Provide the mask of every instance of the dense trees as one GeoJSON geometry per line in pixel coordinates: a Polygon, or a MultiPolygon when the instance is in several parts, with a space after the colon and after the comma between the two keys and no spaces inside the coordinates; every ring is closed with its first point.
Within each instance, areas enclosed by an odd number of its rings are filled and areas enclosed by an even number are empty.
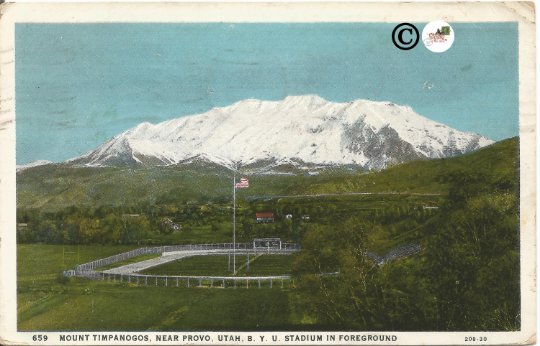
{"type": "Polygon", "coordinates": [[[321,325],[340,329],[363,330],[518,330],[520,326],[519,243],[518,197],[516,180],[474,172],[465,169],[448,174],[445,178],[451,185],[449,197],[436,214],[424,220],[415,236],[423,249],[421,255],[377,266],[365,256],[371,243],[367,240],[371,234],[388,233],[399,239],[400,235],[395,231],[414,224],[414,209],[404,211],[399,222],[392,223],[385,217],[371,219],[371,224],[364,219],[351,218],[341,224],[309,227],[302,241],[303,250],[296,258],[294,271],[298,278],[302,311],[321,325]],[[373,233],[375,227],[383,229],[373,233]],[[340,274],[330,275],[333,271],[340,274]]]}
{"type": "Polygon", "coordinates": [[[451,190],[448,207],[433,226],[432,235],[427,238],[425,254],[426,260],[423,269],[429,274],[430,292],[436,299],[436,306],[439,316],[436,327],[447,330],[470,329],[470,325],[479,330],[514,330],[519,328],[520,297],[519,292],[519,229],[517,187],[513,184],[502,187],[496,186],[490,191],[486,191],[486,182],[490,179],[463,171],[459,186],[451,190]]]}
{"type": "Polygon", "coordinates": [[[367,285],[373,264],[366,258],[366,228],[358,219],[350,219],[340,227],[332,229],[328,226],[314,225],[306,234],[302,242],[302,252],[295,260],[293,273],[298,277],[299,287],[303,293],[301,297],[304,301],[302,305],[306,307],[308,312],[316,315],[319,323],[331,327],[337,327],[347,323],[352,327],[356,326],[356,321],[364,321],[366,317],[362,310],[366,305],[362,301],[365,296],[367,285]]]}
{"type": "Polygon", "coordinates": [[[30,242],[63,243],[67,244],[74,243],[84,244],[95,243],[119,243],[123,244],[136,243],[155,236],[159,229],[152,227],[151,219],[144,215],[134,214],[121,214],[113,210],[106,212],[87,209],[71,208],[62,212],[54,213],[43,213],[33,210],[22,211],[19,221],[27,221],[18,223],[17,236],[19,242],[30,242]]]}
{"type": "MultiPolygon", "coordinates": [[[[74,243],[147,244],[156,244],[167,243],[182,236],[171,237],[172,233],[190,233],[191,238],[197,235],[191,231],[206,227],[215,234],[232,231],[232,207],[230,202],[223,204],[204,204],[188,203],[181,205],[155,205],[79,207],[74,206],[54,212],[46,212],[35,209],[19,208],[17,217],[19,225],[17,229],[18,242],[74,243]],[[173,224],[179,225],[178,229],[172,228],[173,224]]],[[[335,225],[351,215],[355,215],[365,221],[379,220],[382,224],[389,225],[386,229],[389,235],[403,234],[402,230],[415,228],[432,215],[433,211],[422,209],[422,200],[404,201],[398,196],[391,200],[387,198],[383,207],[354,209],[359,203],[369,205],[374,197],[358,199],[342,198],[328,199],[297,198],[291,201],[275,200],[256,202],[238,201],[237,210],[237,241],[248,242],[257,237],[279,237],[287,241],[299,242],[310,224],[335,225]],[[264,224],[256,223],[255,214],[261,211],[272,211],[275,215],[275,222],[264,224]]],[[[377,239],[374,243],[383,244],[384,239],[377,239]]]]}

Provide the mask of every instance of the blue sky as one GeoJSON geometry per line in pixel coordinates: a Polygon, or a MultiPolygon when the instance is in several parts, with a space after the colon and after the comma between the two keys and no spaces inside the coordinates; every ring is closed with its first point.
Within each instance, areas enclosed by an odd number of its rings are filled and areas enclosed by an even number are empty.
{"type": "MultiPolygon", "coordinates": [[[[176,117],[204,112],[213,107],[227,105],[246,98],[278,100],[290,95],[316,94],[330,101],[348,101],[356,99],[384,100],[410,105],[419,114],[461,130],[476,132],[494,140],[498,140],[518,135],[518,56],[516,23],[451,23],[455,32],[455,43],[447,52],[438,54],[429,51],[420,43],[412,50],[400,51],[391,42],[391,31],[396,24],[339,24],[240,24],[217,23],[213,24],[16,24],[16,93],[17,163],[22,164],[42,159],[58,162],[80,155],[96,147],[116,134],[144,121],[155,123],[176,117]]],[[[426,23],[417,23],[420,32],[426,23]]]]}

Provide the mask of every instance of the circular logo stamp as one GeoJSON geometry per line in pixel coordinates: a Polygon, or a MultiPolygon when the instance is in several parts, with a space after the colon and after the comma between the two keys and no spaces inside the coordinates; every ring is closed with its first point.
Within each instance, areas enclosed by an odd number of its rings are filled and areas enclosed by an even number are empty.
{"type": "Polygon", "coordinates": [[[437,53],[441,53],[447,51],[452,45],[454,41],[454,31],[452,27],[447,23],[443,21],[432,21],[427,24],[424,28],[422,32],[422,40],[426,48],[431,51],[437,53]]]}
{"type": "Polygon", "coordinates": [[[419,40],[419,32],[417,28],[413,25],[409,23],[401,23],[394,28],[392,34],[392,40],[395,46],[402,50],[409,50],[413,48],[418,44],[419,40]]]}

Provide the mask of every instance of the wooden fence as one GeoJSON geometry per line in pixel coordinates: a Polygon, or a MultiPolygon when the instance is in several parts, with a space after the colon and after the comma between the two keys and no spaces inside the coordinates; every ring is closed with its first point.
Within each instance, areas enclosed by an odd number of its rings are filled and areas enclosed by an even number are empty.
{"type": "MultiPolygon", "coordinates": [[[[68,270],[64,272],[64,275],[69,276],[68,273],[74,273],[74,275],[79,275],[87,272],[97,270],[95,269],[142,255],[153,254],[161,254],[169,252],[186,251],[220,250],[233,250],[233,243],[216,243],[214,244],[200,244],[178,245],[151,247],[146,247],[133,250],[112,256],[77,265],[74,270],[68,270]]],[[[263,249],[253,249],[253,243],[236,243],[234,248],[246,252],[260,253],[264,251],[263,249]]],[[[299,247],[297,244],[291,243],[283,243],[282,245],[281,252],[294,251],[298,251],[299,247]]],[[[268,248],[269,253],[270,252],[278,249],[268,248]]]]}
{"type": "Polygon", "coordinates": [[[126,283],[141,286],[190,287],[205,287],[212,288],[243,287],[247,288],[254,287],[266,287],[270,288],[294,285],[294,281],[289,275],[273,276],[240,277],[232,276],[185,276],[151,275],[135,273],[124,274],[96,271],[101,267],[143,255],[152,254],[159,254],[166,256],[182,252],[194,255],[213,255],[223,253],[230,253],[234,249],[237,254],[253,254],[270,253],[289,254],[299,250],[299,245],[292,243],[282,243],[280,249],[274,248],[254,248],[252,243],[219,243],[215,244],[201,244],[179,245],[140,248],[78,265],[72,270],[64,270],[64,276],[78,276],[96,280],[126,283]]]}
{"type": "Polygon", "coordinates": [[[100,272],[88,272],[80,276],[89,278],[89,279],[130,284],[136,286],[154,286],[169,287],[200,288],[204,287],[209,288],[279,288],[294,286],[294,279],[290,275],[272,276],[237,277],[233,276],[181,276],[159,275],[135,274],[129,274],[125,275],[100,272]]]}

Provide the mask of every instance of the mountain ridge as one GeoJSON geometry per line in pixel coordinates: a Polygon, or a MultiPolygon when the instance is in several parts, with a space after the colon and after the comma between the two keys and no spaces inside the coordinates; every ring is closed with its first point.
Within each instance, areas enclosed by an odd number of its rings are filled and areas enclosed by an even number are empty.
{"type": "Polygon", "coordinates": [[[342,103],[329,102],[315,95],[290,96],[278,101],[266,101],[254,99],[242,100],[225,107],[214,108],[204,113],[174,119],[155,124],[144,122],[119,134],[96,149],[68,162],[86,166],[149,165],[163,166],[181,164],[194,159],[206,160],[230,168],[252,165],[265,161],[281,165],[291,164],[300,168],[304,165],[356,165],[365,169],[383,169],[391,165],[418,159],[429,159],[453,156],[469,152],[494,142],[479,135],[456,130],[417,114],[409,106],[402,106],[389,102],[358,100],[342,103]]]}

